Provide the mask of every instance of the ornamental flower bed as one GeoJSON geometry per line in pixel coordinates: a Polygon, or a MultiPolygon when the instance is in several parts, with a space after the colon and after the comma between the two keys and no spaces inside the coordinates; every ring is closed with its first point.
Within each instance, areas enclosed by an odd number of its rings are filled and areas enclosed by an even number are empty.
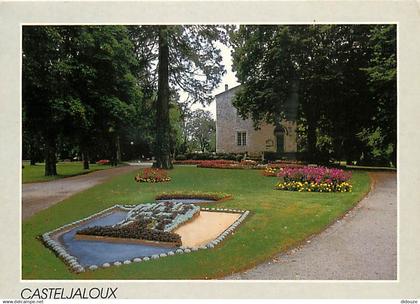
{"type": "Polygon", "coordinates": [[[198,163],[197,167],[206,168],[210,168],[229,169],[258,169],[262,168],[256,163],[258,162],[251,160],[243,160],[240,162],[228,160],[211,160],[207,161],[202,161],[199,165],[198,163]]]}
{"type": "Polygon", "coordinates": [[[149,228],[150,224],[152,224],[152,220],[140,219],[123,226],[113,227],[115,226],[99,226],[89,227],[81,230],[77,232],[77,235],[97,236],[104,237],[118,238],[129,239],[137,239],[153,241],[174,243],[175,245],[180,246],[181,244],[181,239],[179,235],[174,233],[149,228]]]}
{"type": "Polygon", "coordinates": [[[345,182],[340,183],[336,184],[330,183],[311,183],[305,182],[291,181],[289,182],[283,182],[279,183],[276,187],[277,190],[285,190],[303,192],[352,192],[352,187],[349,183],[345,182]]]}
{"type": "Polygon", "coordinates": [[[156,196],[155,200],[174,199],[207,199],[216,201],[223,200],[230,198],[232,198],[230,194],[215,192],[184,192],[179,191],[175,192],[168,192],[162,193],[156,196]]]}
{"type": "Polygon", "coordinates": [[[202,168],[211,168],[230,169],[241,169],[244,167],[242,166],[241,166],[239,162],[235,161],[227,160],[205,160],[207,161],[202,161],[201,163],[197,165],[197,167],[202,168]]]}
{"type": "Polygon", "coordinates": [[[167,182],[171,180],[171,177],[169,177],[167,171],[162,169],[154,168],[146,168],[135,177],[135,181],[138,182],[156,183],[161,182],[167,182]]]}
{"type": "Polygon", "coordinates": [[[198,165],[205,160],[174,160],[173,163],[174,164],[191,165],[198,165]]]}
{"type": "Polygon", "coordinates": [[[281,168],[274,167],[268,166],[263,170],[263,173],[261,173],[265,176],[274,177],[276,177],[279,172],[281,168]]]}
{"type": "Polygon", "coordinates": [[[185,204],[167,201],[165,202],[146,204],[142,204],[135,207],[129,212],[126,219],[118,225],[125,225],[133,221],[141,219],[152,220],[150,228],[169,232],[175,229],[182,224],[192,219],[194,216],[199,214],[200,208],[197,206],[190,204],[185,204]]]}
{"type": "MultiPolygon", "coordinates": [[[[45,246],[49,248],[68,265],[71,270],[77,273],[85,272],[87,270],[96,270],[102,268],[104,269],[113,266],[127,265],[133,263],[145,262],[175,255],[191,253],[200,250],[207,250],[215,247],[236,230],[238,227],[246,218],[251,211],[232,209],[206,208],[202,208],[203,211],[212,212],[222,212],[237,213],[241,214],[239,218],[218,236],[214,239],[205,244],[198,247],[189,247],[181,246],[159,254],[150,254],[145,256],[140,254],[136,257],[130,257],[124,260],[115,260],[111,257],[106,257],[110,260],[96,265],[91,262],[82,266],[79,254],[72,255],[68,252],[66,247],[58,240],[54,236],[70,228],[92,220],[92,219],[108,215],[114,211],[123,210],[133,210],[139,206],[133,205],[114,205],[114,206],[80,220],[67,224],[52,231],[44,233],[41,238],[45,246]]],[[[90,227],[90,232],[98,235],[100,241],[100,234],[104,234],[104,230],[97,229],[105,226],[96,226],[97,228],[90,227]]],[[[169,236],[161,233],[154,232],[150,235],[158,235],[167,240],[169,236]]],[[[145,222],[141,222],[136,226],[142,226],[146,225],[146,229],[150,229],[150,225],[145,222]]],[[[133,233],[128,229],[123,232],[120,230],[121,234],[129,235],[133,233]]],[[[116,225],[111,226],[106,226],[108,230],[116,225]]],[[[137,236],[139,232],[134,232],[137,236]]],[[[116,232],[110,232],[113,234],[116,232]]],[[[94,238],[89,240],[95,240],[94,238]]]]}
{"type": "Polygon", "coordinates": [[[281,170],[282,172],[283,168],[287,168],[289,169],[294,168],[292,169],[304,167],[303,165],[296,164],[292,163],[288,163],[282,162],[283,163],[277,162],[273,163],[271,163],[267,165],[264,169],[262,173],[264,176],[275,177],[277,177],[281,170]]]}
{"type": "Polygon", "coordinates": [[[107,165],[111,162],[110,161],[106,159],[104,159],[97,161],[96,164],[101,165],[107,165]]]}
{"type": "Polygon", "coordinates": [[[83,236],[94,236],[125,239],[136,239],[141,240],[172,243],[176,246],[182,245],[180,236],[172,232],[176,228],[190,220],[199,214],[200,208],[194,205],[170,202],[161,202],[163,203],[142,204],[135,207],[128,213],[126,219],[115,225],[109,226],[99,226],[89,227],[78,231],[76,235],[83,236]]]}
{"type": "Polygon", "coordinates": [[[347,181],[351,178],[351,172],[346,172],[340,169],[320,167],[311,167],[307,166],[302,168],[294,167],[285,167],[280,170],[277,176],[283,178],[283,182],[280,182],[275,188],[279,190],[301,191],[316,192],[350,192],[352,187],[347,181]]]}

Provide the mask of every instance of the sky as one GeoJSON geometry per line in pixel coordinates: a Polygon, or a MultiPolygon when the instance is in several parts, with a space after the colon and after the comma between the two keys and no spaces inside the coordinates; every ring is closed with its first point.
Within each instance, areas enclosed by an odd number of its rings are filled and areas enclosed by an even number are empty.
{"type": "MultiPolygon", "coordinates": [[[[213,98],[217,94],[223,92],[225,88],[225,84],[227,84],[229,88],[235,87],[239,84],[236,80],[235,74],[232,71],[231,48],[219,43],[219,47],[221,50],[221,54],[223,59],[223,63],[225,67],[226,73],[222,78],[222,80],[218,87],[212,92],[213,98]]],[[[210,106],[204,107],[200,104],[191,105],[192,110],[199,109],[209,110],[212,114],[214,119],[216,119],[216,104],[214,99],[210,106]]],[[[181,100],[186,97],[185,93],[180,92],[181,100]]]]}

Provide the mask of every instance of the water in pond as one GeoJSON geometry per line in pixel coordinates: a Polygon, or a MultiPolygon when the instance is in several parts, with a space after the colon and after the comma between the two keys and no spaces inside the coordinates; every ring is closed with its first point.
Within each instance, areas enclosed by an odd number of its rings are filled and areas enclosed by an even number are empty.
{"type": "Polygon", "coordinates": [[[79,230],[91,226],[103,226],[115,224],[126,218],[127,212],[125,211],[114,211],[112,213],[83,224],[68,231],[61,236],[60,240],[70,254],[76,257],[82,266],[101,265],[106,262],[110,263],[118,261],[130,260],[137,257],[152,256],[150,255],[164,253],[177,249],[138,244],[122,244],[97,241],[77,240],[74,239],[74,235],[79,230]]]}

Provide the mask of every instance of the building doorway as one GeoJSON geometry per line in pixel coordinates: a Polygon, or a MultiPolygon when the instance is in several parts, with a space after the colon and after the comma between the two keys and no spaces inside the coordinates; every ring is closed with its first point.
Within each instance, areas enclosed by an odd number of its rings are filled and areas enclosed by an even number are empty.
{"type": "Polygon", "coordinates": [[[278,153],[284,153],[284,133],[280,133],[282,134],[277,134],[276,137],[276,144],[277,142],[276,151],[278,153]]]}

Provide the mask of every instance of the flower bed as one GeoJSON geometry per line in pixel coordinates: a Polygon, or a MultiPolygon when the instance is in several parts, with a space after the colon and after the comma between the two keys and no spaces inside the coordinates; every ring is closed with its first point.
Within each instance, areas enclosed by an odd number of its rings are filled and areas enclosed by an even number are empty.
{"type": "Polygon", "coordinates": [[[230,169],[261,169],[257,162],[253,160],[243,160],[239,161],[229,160],[180,160],[172,162],[175,164],[196,165],[200,168],[209,168],[230,169]]]}
{"type": "Polygon", "coordinates": [[[351,172],[346,172],[340,169],[320,167],[310,167],[306,166],[301,168],[297,167],[285,167],[280,170],[277,176],[283,178],[283,182],[280,182],[275,188],[279,190],[301,191],[316,192],[351,192],[351,185],[347,182],[351,177],[351,172]]]}
{"type": "Polygon", "coordinates": [[[98,161],[97,160],[96,164],[101,165],[107,165],[111,162],[109,160],[103,159],[98,161]]]}
{"type": "Polygon", "coordinates": [[[167,171],[162,169],[154,168],[145,168],[142,172],[138,173],[136,177],[135,176],[135,181],[140,182],[154,183],[163,182],[167,182],[171,180],[171,177],[169,177],[167,171]]]}
{"type": "Polygon", "coordinates": [[[175,160],[174,159],[173,164],[190,165],[198,165],[205,160],[175,160]]]}
{"type": "Polygon", "coordinates": [[[231,198],[230,194],[215,192],[184,192],[178,191],[176,192],[168,192],[162,193],[156,196],[155,200],[174,199],[205,199],[218,201],[226,199],[231,198]]]}
{"type": "Polygon", "coordinates": [[[102,237],[106,237],[124,239],[134,239],[173,243],[176,247],[181,245],[181,239],[179,235],[174,233],[164,231],[156,229],[149,228],[153,223],[151,219],[140,219],[129,223],[125,225],[121,225],[116,227],[112,226],[100,226],[88,227],[84,229],[78,231],[76,235],[97,236],[102,237]]]}
{"type": "Polygon", "coordinates": [[[205,168],[209,168],[230,169],[259,169],[262,167],[258,166],[257,162],[250,160],[244,160],[240,162],[223,160],[216,160],[214,161],[204,161],[200,163],[197,167],[205,168]]]}
{"type": "Polygon", "coordinates": [[[268,166],[264,169],[262,174],[265,176],[273,177],[277,177],[277,175],[279,172],[281,168],[269,166],[268,166]]]}
{"type": "Polygon", "coordinates": [[[142,204],[135,207],[128,213],[126,219],[115,225],[109,226],[99,226],[89,227],[78,231],[77,235],[97,236],[102,237],[129,239],[135,239],[151,241],[172,243],[176,246],[181,246],[181,241],[180,236],[171,232],[179,226],[190,220],[195,216],[199,214],[200,208],[194,205],[182,204],[171,202],[160,202],[162,203],[142,204]]]}

